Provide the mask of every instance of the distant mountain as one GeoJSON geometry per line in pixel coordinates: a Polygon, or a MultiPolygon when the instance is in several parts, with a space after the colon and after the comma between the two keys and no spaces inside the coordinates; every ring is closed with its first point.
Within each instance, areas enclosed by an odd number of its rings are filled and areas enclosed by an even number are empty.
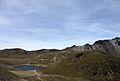
{"type": "Polygon", "coordinates": [[[82,46],[78,46],[74,45],[70,47],[68,47],[62,50],[54,49],[44,49],[31,51],[27,51],[19,48],[9,49],[0,50],[0,54],[42,54],[50,52],[54,52],[65,51],[89,51],[96,50],[109,54],[116,56],[120,56],[120,38],[118,37],[115,38],[107,40],[100,40],[96,41],[93,45],[87,44],[86,44],[82,46]]]}
{"type": "Polygon", "coordinates": [[[31,51],[27,51],[23,49],[17,48],[11,48],[13,49],[8,49],[0,50],[0,54],[10,55],[11,54],[18,54],[20,55],[24,54],[22,55],[33,54],[42,54],[52,52],[58,52],[62,50],[54,49],[44,49],[31,51]]]}
{"type": "Polygon", "coordinates": [[[93,45],[88,44],[81,46],[77,46],[73,45],[72,47],[69,47],[63,50],[72,51],[88,51],[97,50],[101,52],[105,52],[104,53],[116,56],[120,56],[120,38],[118,37],[115,38],[110,40],[100,40],[96,41],[93,45]]]}

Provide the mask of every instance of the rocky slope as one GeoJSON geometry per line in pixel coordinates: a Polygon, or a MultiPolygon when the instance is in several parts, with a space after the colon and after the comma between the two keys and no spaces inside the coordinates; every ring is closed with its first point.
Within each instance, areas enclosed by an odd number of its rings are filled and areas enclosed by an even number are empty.
{"type": "Polygon", "coordinates": [[[13,49],[8,49],[0,50],[0,54],[25,54],[23,55],[32,54],[42,54],[52,52],[68,51],[88,51],[97,50],[111,55],[118,56],[120,55],[120,38],[119,37],[115,37],[117,38],[106,40],[100,40],[96,41],[93,45],[88,44],[82,45],[84,46],[79,46],[73,45],[72,47],[68,47],[62,50],[52,49],[44,49],[31,51],[27,51],[22,49],[17,48],[13,49]]]}
{"type": "Polygon", "coordinates": [[[88,51],[97,50],[105,53],[108,54],[116,56],[120,56],[120,38],[118,37],[115,38],[110,40],[100,40],[96,41],[93,45],[88,44],[81,46],[75,46],[75,45],[71,47],[69,47],[63,50],[65,50],[69,51],[67,50],[74,51],[88,51]]]}
{"type": "Polygon", "coordinates": [[[73,79],[78,78],[78,80],[73,80],[76,81],[86,81],[86,80],[89,81],[120,81],[120,58],[111,56],[112,55],[107,55],[102,52],[96,51],[86,51],[84,52],[71,52],[67,57],[67,58],[60,62],[54,64],[49,67],[44,69],[43,72],[43,73],[48,74],[60,75],[68,77],[73,78],[73,79]],[[80,80],[81,78],[85,80],[81,80],[80,80]]]}
{"type": "Polygon", "coordinates": [[[0,81],[21,81],[23,80],[17,77],[19,76],[17,76],[14,74],[13,74],[5,69],[2,69],[4,68],[0,66],[0,81]]]}

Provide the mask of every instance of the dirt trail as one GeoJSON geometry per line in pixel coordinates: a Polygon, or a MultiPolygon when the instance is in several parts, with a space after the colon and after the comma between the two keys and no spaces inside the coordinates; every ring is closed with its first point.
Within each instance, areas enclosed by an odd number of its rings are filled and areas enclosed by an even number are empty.
{"type": "Polygon", "coordinates": [[[70,80],[68,79],[72,79],[70,78],[65,76],[59,75],[56,74],[56,75],[45,74],[41,73],[43,72],[39,73],[36,71],[34,71],[35,75],[37,76],[39,80],[44,81],[39,77],[59,77],[64,78],[70,80]]]}
{"type": "Polygon", "coordinates": [[[21,77],[20,81],[27,81],[29,80],[22,79],[21,77]]]}
{"type": "Polygon", "coordinates": [[[44,76],[49,77],[49,76],[54,77],[59,77],[67,79],[71,79],[72,78],[60,75],[55,74],[57,75],[53,75],[43,74],[40,76],[44,76]]]}

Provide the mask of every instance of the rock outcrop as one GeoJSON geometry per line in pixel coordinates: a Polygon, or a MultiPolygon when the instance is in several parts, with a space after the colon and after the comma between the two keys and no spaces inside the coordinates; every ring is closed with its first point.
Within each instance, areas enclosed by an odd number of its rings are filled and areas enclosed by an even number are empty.
{"type": "Polygon", "coordinates": [[[52,49],[44,49],[31,51],[27,51],[22,49],[17,48],[13,49],[8,49],[0,50],[0,54],[45,54],[50,52],[54,52],[67,51],[82,51],[80,52],[85,51],[92,51],[96,50],[101,52],[105,52],[104,53],[116,56],[120,56],[120,38],[118,37],[115,38],[110,40],[100,40],[96,41],[93,45],[88,44],[82,45],[84,46],[79,46],[73,45],[72,47],[68,47],[62,50],[52,49]]]}
{"type": "Polygon", "coordinates": [[[69,47],[63,50],[67,50],[68,52],[68,50],[73,51],[89,51],[96,50],[109,54],[116,56],[120,56],[120,38],[118,37],[115,38],[111,40],[100,40],[96,41],[93,45],[88,44],[81,46],[75,46],[75,45],[71,47],[69,47]]]}

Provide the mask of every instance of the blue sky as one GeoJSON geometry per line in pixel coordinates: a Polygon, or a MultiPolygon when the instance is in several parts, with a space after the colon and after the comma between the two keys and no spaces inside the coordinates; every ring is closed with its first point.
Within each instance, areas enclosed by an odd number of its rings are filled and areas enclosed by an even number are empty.
{"type": "Polygon", "coordinates": [[[96,40],[101,39],[105,39],[112,38],[118,36],[120,36],[120,1],[118,0],[0,0],[0,49],[7,48],[21,48],[25,49],[30,50],[45,48],[65,48],[66,46],[70,46],[75,44],[78,45],[82,45],[86,43],[92,43],[96,40]]]}

